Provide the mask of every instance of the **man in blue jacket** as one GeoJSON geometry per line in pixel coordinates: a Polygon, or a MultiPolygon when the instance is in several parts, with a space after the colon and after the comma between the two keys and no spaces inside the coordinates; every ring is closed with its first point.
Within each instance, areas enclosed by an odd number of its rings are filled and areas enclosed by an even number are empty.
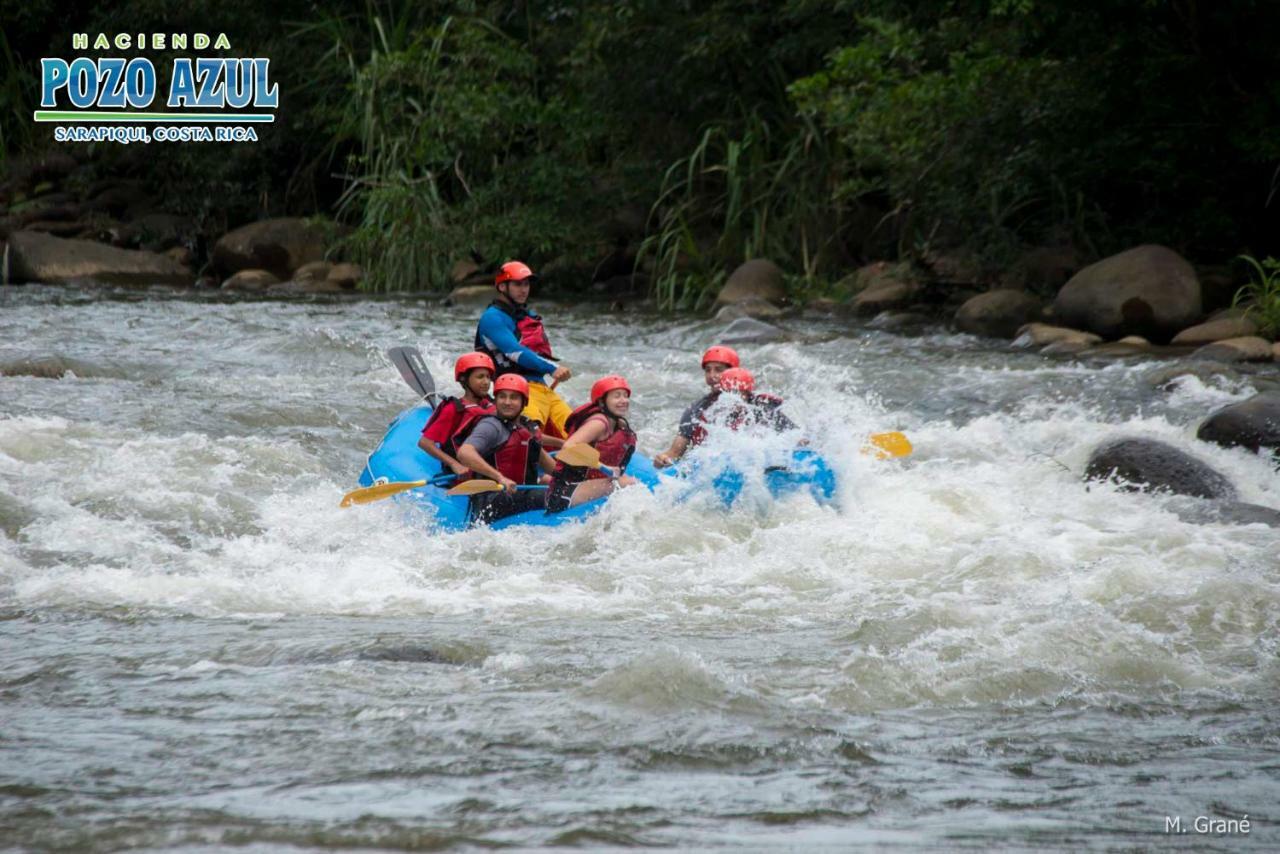
{"type": "Polygon", "coordinates": [[[523,412],[525,417],[542,425],[549,446],[558,447],[554,438],[565,438],[565,422],[572,410],[554,390],[554,385],[570,378],[572,374],[568,367],[557,366],[540,316],[526,306],[533,282],[538,278],[528,266],[519,261],[511,261],[502,265],[494,279],[498,295],[484,311],[478,323],[474,349],[487,353],[495,363],[497,376],[514,372],[525,378],[529,385],[528,402],[523,412]],[[549,387],[545,379],[549,373],[554,382],[549,387]]]}

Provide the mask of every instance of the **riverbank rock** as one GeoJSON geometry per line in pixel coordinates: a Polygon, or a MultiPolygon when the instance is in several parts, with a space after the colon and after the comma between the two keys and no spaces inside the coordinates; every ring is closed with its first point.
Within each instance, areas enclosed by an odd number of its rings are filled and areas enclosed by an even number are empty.
{"type": "Polygon", "coordinates": [[[1100,445],[1090,456],[1085,475],[1086,480],[1109,480],[1114,478],[1123,483],[1126,490],[1147,487],[1154,490],[1211,499],[1235,499],[1235,489],[1225,477],[1206,464],[1164,442],[1139,438],[1123,438],[1100,445]]]}
{"type": "Polygon", "coordinates": [[[1194,359],[1229,363],[1236,362],[1271,362],[1274,356],[1271,342],[1258,337],[1243,337],[1217,341],[1199,348],[1191,354],[1194,359]]]}
{"type": "Polygon", "coordinates": [[[922,293],[922,287],[917,283],[888,278],[884,278],[869,286],[854,297],[849,306],[855,314],[863,316],[873,316],[885,311],[901,309],[912,303],[922,293]]]}
{"type": "Polygon", "coordinates": [[[364,279],[364,269],[357,264],[348,262],[334,264],[327,274],[326,281],[335,284],[342,290],[355,290],[364,279]]]}
{"type": "Polygon", "coordinates": [[[12,282],[64,283],[93,282],[109,284],[138,285],[161,284],[190,285],[194,278],[191,272],[171,259],[151,252],[121,249],[85,240],[66,239],[36,232],[19,231],[9,235],[10,275],[12,282]]]}
{"type": "Polygon", "coordinates": [[[1276,453],[1280,448],[1280,392],[1261,392],[1244,401],[1229,405],[1211,414],[1201,425],[1197,431],[1197,438],[1228,447],[1245,447],[1256,452],[1264,448],[1276,453]]]}
{"type": "Polygon", "coordinates": [[[957,312],[955,318],[957,327],[972,334],[1013,339],[1021,328],[1039,316],[1041,309],[1041,302],[1026,292],[1010,289],[996,289],[971,298],[964,303],[957,312]]]}
{"type": "Polygon", "coordinates": [[[1165,391],[1173,391],[1184,377],[1194,376],[1207,385],[1219,377],[1234,381],[1240,377],[1236,370],[1226,364],[1213,362],[1200,362],[1192,364],[1176,365],[1155,370],[1145,375],[1145,380],[1151,387],[1165,391]]]}
{"type": "Polygon", "coordinates": [[[1184,503],[1171,504],[1170,508],[1183,521],[1198,524],[1214,523],[1243,525],[1248,524],[1261,524],[1280,528],[1280,511],[1260,505],[1250,503],[1231,501],[1188,501],[1184,503]]]}
{"type": "Polygon", "coordinates": [[[728,325],[716,338],[718,342],[727,344],[748,343],[765,343],[786,340],[792,337],[786,330],[771,324],[752,318],[739,318],[728,325]]]}
{"type": "Polygon", "coordinates": [[[493,285],[467,285],[454,288],[444,299],[443,303],[448,306],[461,306],[466,305],[477,306],[488,305],[497,295],[493,285]]]}
{"type": "Polygon", "coordinates": [[[715,313],[714,319],[728,321],[745,317],[761,319],[771,319],[781,317],[786,313],[784,309],[766,300],[755,298],[745,300],[724,305],[715,313]]]}
{"type": "Polygon", "coordinates": [[[232,291],[260,291],[280,283],[280,279],[267,270],[257,269],[247,269],[239,271],[222,282],[221,289],[232,291]]]}
{"type": "Polygon", "coordinates": [[[214,267],[224,274],[233,274],[245,269],[262,269],[270,271],[279,279],[288,279],[295,270],[310,262],[323,260],[325,252],[323,227],[299,218],[278,218],[251,223],[227,233],[215,243],[211,258],[214,267]]]}
{"type": "Polygon", "coordinates": [[[1090,347],[1080,352],[1082,356],[1095,359],[1103,359],[1110,360],[1137,357],[1149,354],[1151,347],[1149,343],[1137,336],[1131,336],[1130,339],[1137,337],[1137,341],[1123,339],[1120,341],[1104,343],[1090,347]]]}
{"type": "Polygon", "coordinates": [[[23,376],[46,379],[60,379],[70,374],[74,374],[75,370],[70,361],[60,356],[46,356],[15,360],[8,362],[0,363],[0,376],[7,376],[12,377],[23,376]]]}
{"type": "Polygon", "coordinates": [[[1013,346],[1022,348],[1041,347],[1063,343],[1076,347],[1077,351],[1101,343],[1103,339],[1095,334],[1079,330],[1036,322],[1027,324],[1017,330],[1017,336],[1013,342],[1013,346]]]}
{"type": "Polygon", "coordinates": [[[761,258],[746,261],[734,270],[716,298],[715,307],[756,299],[776,303],[785,302],[787,295],[782,270],[771,261],[761,258]]]}
{"type": "Polygon", "coordinates": [[[1172,250],[1162,246],[1144,245],[1104,259],[1081,270],[1060,290],[1053,304],[1053,315],[1067,325],[1082,328],[1108,338],[1137,334],[1165,342],[1182,330],[1198,322],[1202,316],[1201,289],[1194,270],[1188,262],[1172,250]]]}
{"type": "Polygon", "coordinates": [[[456,261],[451,268],[450,277],[451,281],[456,285],[462,284],[481,272],[479,264],[473,260],[468,258],[456,261]]]}
{"type": "Polygon", "coordinates": [[[1082,266],[1081,254],[1075,247],[1061,245],[1037,247],[1028,250],[1015,261],[1004,280],[1008,287],[1030,289],[1042,293],[1056,293],[1082,266]]]}
{"type": "Polygon", "coordinates": [[[1209,320],[1204,323],[1187,328],[1175,335],[1171,342],[1175,345],[1186,345],[1195,346],[1208,344],[1228,339],[1257,336],[1257,327],[1253,322],[1242,316],[1229,316],[1209,320]]]}
{"type": "Polygon", "coordinates": [[[310,284],[326,280],[333,266],[329,261],[314,261],[303,265],[293,272],[292,280],[302,284],[310,284]]]}

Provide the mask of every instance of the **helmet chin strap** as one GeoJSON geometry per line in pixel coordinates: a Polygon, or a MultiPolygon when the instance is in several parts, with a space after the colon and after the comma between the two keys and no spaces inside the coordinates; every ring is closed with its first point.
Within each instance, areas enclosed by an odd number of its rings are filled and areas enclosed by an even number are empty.
{"type": "Polygon", "coordinates": [[[510,283],[504,283],[509,285],[505,291],[501,289],[501,285],[497,285],[499,294],[510,303],[514,306],[524,309],[527,304],[527,298],[525,302],[517,302],[513,297],[510,291],[510,283]]]}

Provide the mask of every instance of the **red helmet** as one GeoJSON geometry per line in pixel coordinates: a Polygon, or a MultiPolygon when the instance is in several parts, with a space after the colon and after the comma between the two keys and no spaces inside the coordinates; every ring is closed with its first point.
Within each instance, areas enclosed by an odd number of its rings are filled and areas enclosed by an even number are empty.
{"type": "Polygon", "coordinates": [[[724,371],[719,378],[719,388],[724,391],[752,392],[754,388],[754,376],[746,368],[734,367],[724,371]]]}
{"type": "Polygon", "coordinates": [[[528,279],[536,280],[538,278],[527,265],[519,261],[509,261],[501,266],[495,278],[495,286],[504,282],[517,281],[528,279]]]}
{"type": "Polygon", "coordinates": [[[495,396],[500,391],[506,390],[517,392],[523,396],[526,402],[529,400],[529,386],[527,380],[518,374],[512,373],[501,374],[494,382],[493,387],[493,392],[495,396]]]}
{"type": "Polygon", "coordinates": [[[462,382],[469,370],[480,368],[486,368],[491,374],[496,370],[493,361],[487,354],[480,352],[470,352],[459,357],[455,363],[454,373],[456,381],[462,382]]]}
{"type": "Polygon", "coordinates": [[[596,381],[591,388],[590,397],[591,401],[598,401],[611,391],[618,389],[624,389],[630,398],[632,392],[624,377],[618,375],[609,375],[596,381]]]}
{"type": "Polygon", "coordinates": [[[739,356],[733,348],[722,345],[714,345],[706,350],[702,356],[701,365],[704,368],[708,362],[718,362],[726,364],[731,368],[738,368],[740,364],[739,356]]]}

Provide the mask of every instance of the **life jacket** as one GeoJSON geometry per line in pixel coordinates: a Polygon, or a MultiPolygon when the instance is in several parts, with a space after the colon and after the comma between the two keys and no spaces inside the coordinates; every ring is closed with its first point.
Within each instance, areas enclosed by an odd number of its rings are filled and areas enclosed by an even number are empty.
{"type": "MultiPolygon", "coordinates": [[[[606,438],[599,440],[592,445],[599,454],[601,463],[615,470],[617,474],[623,474],[636,448],[637,437],[624,419],[617,419],[606,412],[594,401],[577,407],[566,420],[566,431],[570,436],[590,418],[598,414],[617,421],[619,425],[606,438]]],[[[555,475],[566,480],[602,479],[610,476],[599,470],[583,467],[569,467],[558,463],[555,475]]]]}
{"type": "MultiPolygon", "coordinates": [[[[517,416],[514,423],[508,424],[510,434],[506,442],[484,458],[485,462],[497,469],[502,475],[519,484],[530,484],[536,482],[538,461],[540,456],[541,444],[536,426],[522,416],[517,416]]],[[[469,424],[466,434],[455,434],[456,445],[460,446],[483,418],[476,418],[469,424]]],[[[483,417],[499,418],[496,414],[490,413],[483,417]]]]}
{"type": "MultiPolygon", "coordinates": [[[[496,298],[490,303],[490,307],[496,307],[509,316],[515,323],[519,343],[543,358],[554,360],[551,347],[541,317],[530,312],[526,308],[518,307],[496,298]]],[[[478,329],[474,344],[477,351],[485,352],[494,360],[498,373],[521,372],[520,366],[512,364],[505,354],[499,354],[485,346],[478,329]]]]}
{"type": "MultiPolygon", "coordinates": [[[[784,402],[782,398],[766,393],[747,393],[743,403],[734,405],[727,418],[725,426],[734,431],[750,424],[761,424],[766,420],[765,411],[771,413],[779,408],[784,402]]],[[[710,423],[706,415],[706,410],[718,397],[718,393],[711,393],[701,401],[696,422],[693,426],[690,442],[692,446],[697,446],[706,440],[708,433],[704,425],[710,423]]]]}
{"type": "Polygon", "coordinates": [[[451,435],[441,444],[441,448],[456,459],[458,447],[478,419],[495,412],[493,399],[486,398],[477,404],[466,404],[461,398],[447,397],[442,400],[432,413],[424,427],[424,433],[433,424],[448,407],[456,413],[456,420],[451,435]]]}

